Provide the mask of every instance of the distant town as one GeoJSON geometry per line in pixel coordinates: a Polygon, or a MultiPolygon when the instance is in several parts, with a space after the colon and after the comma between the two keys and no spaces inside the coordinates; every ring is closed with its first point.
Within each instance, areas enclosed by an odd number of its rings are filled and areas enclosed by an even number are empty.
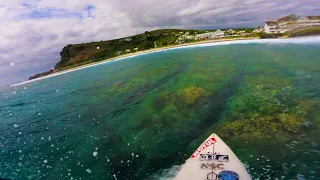
{"type": "Polygon", "coordinates": [[[145,33],[127,37],[105,41],[68,45],[60,51],[61,59],[56,65],[55,67],[45,72],[37,74],[28,79],[32,79],[48,75],[49,74],[83,65],[121,56],[141,51],[151,50],[157,48],[161,48],[191,43],[202,43],[202,41],[218,40],[222,41],[227,40],[236,40],[250,38],[284,38],[300,36],[315,35],[320,35],[320,16],[312,16],[300,17],[294,14],[292,14],[273,20],[269,20],[264,23],[264,27],[248,28],[227,29],[205,30],[195,30],[191,29],[187,30],[177,29],[165,29],[150,31],[146,31],[145,33]]]}
{"type": "Polygon", "coordinates": [[[289,32],[288,36],[289,35],[295,31],[299,30],[303,30],[307,28],[320,28],[320,16],[313,16],[299,17],[293,14],[273,20],[264,22],[264,27],[260,28],[259,26],[251,31],[247,31],[241,30],[239,31],[231,29],[223,31],[219,29],[213,32],[209,32],[198,34],[194,36],[189,34],[187,31],[186,34],[180,36],[177,43],[183,43],[189,40],[213,39],[221,38],[240,37],[244,37],[260,35],[264,33],[269,34],[279,34],[284,35],[289,32]]]}

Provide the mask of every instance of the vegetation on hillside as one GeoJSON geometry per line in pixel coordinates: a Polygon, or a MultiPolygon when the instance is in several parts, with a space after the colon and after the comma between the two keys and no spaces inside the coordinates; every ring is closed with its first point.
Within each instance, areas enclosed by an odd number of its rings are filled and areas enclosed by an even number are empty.
{"type": "Polygon", "coordinates": [[[258,33],[261,39],[272,38],[277,38],[282,37],[286,34],[282,33],[276,33],[268,34],[264,32],[259,32],[261,33],[258,33]]]}
{"type": "Polygon", "coordinates": [[[130,53],[136,51],[140,51],[150,49],[156,47],[160,47],[169,45],[174,44],[178,40],[179,36],[184,34],[188,32],[192,35],[205,32],[204,30],[192,30],[170,29],[162,29],[164,30],[146,31],[145,33],[127,37],[123,38],[105,41],[95,42],[88,43],[82,44],[69,45],[63,48],[62,52],[60,53],[61,57],[61,61],[57,63],[55,68],[57,69],[88,61],[92,61],[92,62],[114,57],[124,54],[130,53]]]}
{"type": "Polygon", "coordinates": [[[277,20],[279,23],[283,22],[294,21],[298,19],[298,16],[295,14],[292,14],[285,16],[277,19],[277,20]]]}
{"type": "Polygon", "coordinates": [[[310,27],[312,28],[301,29],[293,31],[288,33],[288,37],[306,36],[311,35],[320,35],[320,27],[310,27]]]}
{"type": "MultiPolygon", "coordinates": [[[[215,31],[216,30],[198,30],[166,29],[160,29],[162,30],[147,31],[144,33],[118,39],[96,42],[78,44],[70,45],[65,46],[60,53],[61,59],[56,65],[54,72],[55,72],[90,63],[99,61],[138,51],[148,50],[157,47],[162,47],[189,42],[193,42],[197,40],[194,40],[181,37],[186,36],[194,36],[198,34],[215,31]]],[[[42,73],[39,73],[29,78],[30,79],[34,79],[40,77],[45,76],[53,72],[47,71],[42,73]]],[[[233,30],[238,31],[243,31],[250,34],[253,30],[253,28],[239,28],[233,30]]],[[[247,34],[242,37],[248,37],[247,34]]],[[[236,37],[229,37],[232,38],[238,38],[236,37]]],[[[224,30],[229,30],[227,29],[221,29],[224,30]]]]}

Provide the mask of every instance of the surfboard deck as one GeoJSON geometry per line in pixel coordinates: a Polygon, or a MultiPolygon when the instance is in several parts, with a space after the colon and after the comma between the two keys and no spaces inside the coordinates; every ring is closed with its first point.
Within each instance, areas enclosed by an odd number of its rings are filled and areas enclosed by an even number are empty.
{"type": "Polygon", "coordinates": [[[233,152],[217,135],[213,133],[207,138],[191,156],[185,163],[174,179],[177,180],[218,180],[223,179],[238,180],[251,180],[252,178],[248,173],[244,166],[233,152]]]}

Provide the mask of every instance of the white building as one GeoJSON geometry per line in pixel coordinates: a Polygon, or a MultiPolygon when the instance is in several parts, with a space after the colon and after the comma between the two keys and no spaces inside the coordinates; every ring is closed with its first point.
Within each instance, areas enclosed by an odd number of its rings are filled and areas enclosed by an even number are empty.
{"type": "Polygon", "coordinates": [[[265,24],[264,29],[266,33],[283,33],[293,31],[298,29],[302,29],[312,27],[319,27],[320,25],[320,20],[319,16],[310,16],[302,17],[298,18],[295,14],[293,14],[274,20],[265,22],[265,24]]]}
{"type": "Polygon", "coordinates": [[[225,37],[224,32],[219,29],[218,30],[214,32],[216,37],[219,38],[221,38],[225,37]]]}
{"type": "Polygon", "coordinates": [[[230,30],[227,30],[227,32],[230,36],[231,35],[235,34],[235,31],[232,29],[228,29],[230,30]]]}
{"type": "Polygon", "coordinates": [[[197,34],[195,37],[196,40],[203,39],[208,38],[206,39],[212,38],[213,34],[213,32],[209,33],[207,33],[197,34]]]}
{"type": "Polygon", "coordinates": [[[278,33],[280,32],[280,28],[277,22],[275,21],[267,21],[266,23],[265,21],[264,29],[266,33],[278,33]]]}
{"type": "Polygon", "coordinates": [[[256,30],[255,28],[252,32],[254,33],[258,33],[263,31],[265,29],[258,28],[256,30]]]}
{"type": "Polygon", "coordinates": [[[139,48],[134,48],[134,51],[137,51],[138,49],[139,48]]]}
{"type": "Polygon", "coordinates": [[[194,40],[195,38],[195,36],[191,35],[185,35],[181,36],[182,39],[187,40],[194,40]]]}
{"type": "Polygon", "coordinates": [[[183,36],[179,36],[179,37],[176,41],[175,43],[180,43],[178,44],[185,43],[186,41],[195,40],[195,36],[191,35],[181,35],[183,36]]]}
{"type": "Polygon", "coordinates": [[[203,39],[208,39],[217,38],[221,38],[225,37],[224,32],[219,29],[217,31],[205,33],[199,34],[198,33],[195,37],[196,40],[203,39]]]}
{"type": "Polygon", "coordinates": [[[130,52],[131,50],[130,49],[126,49],[126,52],[130,52]]]}

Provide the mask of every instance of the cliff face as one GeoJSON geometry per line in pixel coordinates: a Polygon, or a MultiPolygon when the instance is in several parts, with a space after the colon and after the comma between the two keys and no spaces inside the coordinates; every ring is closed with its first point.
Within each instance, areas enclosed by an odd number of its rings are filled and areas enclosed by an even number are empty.
{"type": "Polygon", "coordinates": [[[56,64],[55,68],[59,68],[59,67],[64,65],[64,64],[68,63],[69,60],[77,56],[80,52],[84,50],[84,46],[77,46],[69,45],[65,47],[64,47],[60,53],[61,58],[60,62],[56,64]]]}
{"type": "MultiPolygon", "coordinates": [[[[56,64],[55,69],[58,69],[70,66],[88,61],[90,61],[101,58],[107,58],[107,54],[103,52],[107,51],[106,50],[101,48],[102,49],[97,49],[98,46],[99,48],[99,43],[98,43],[94,42],[94,43],[81,44],[69,45],[63,48],[61,52],[60,51],[61,60],[56,64]]],[[[100,44],[104,43],[105,44],[109,41],[105,41],[100,43],[100,44]]]]}

